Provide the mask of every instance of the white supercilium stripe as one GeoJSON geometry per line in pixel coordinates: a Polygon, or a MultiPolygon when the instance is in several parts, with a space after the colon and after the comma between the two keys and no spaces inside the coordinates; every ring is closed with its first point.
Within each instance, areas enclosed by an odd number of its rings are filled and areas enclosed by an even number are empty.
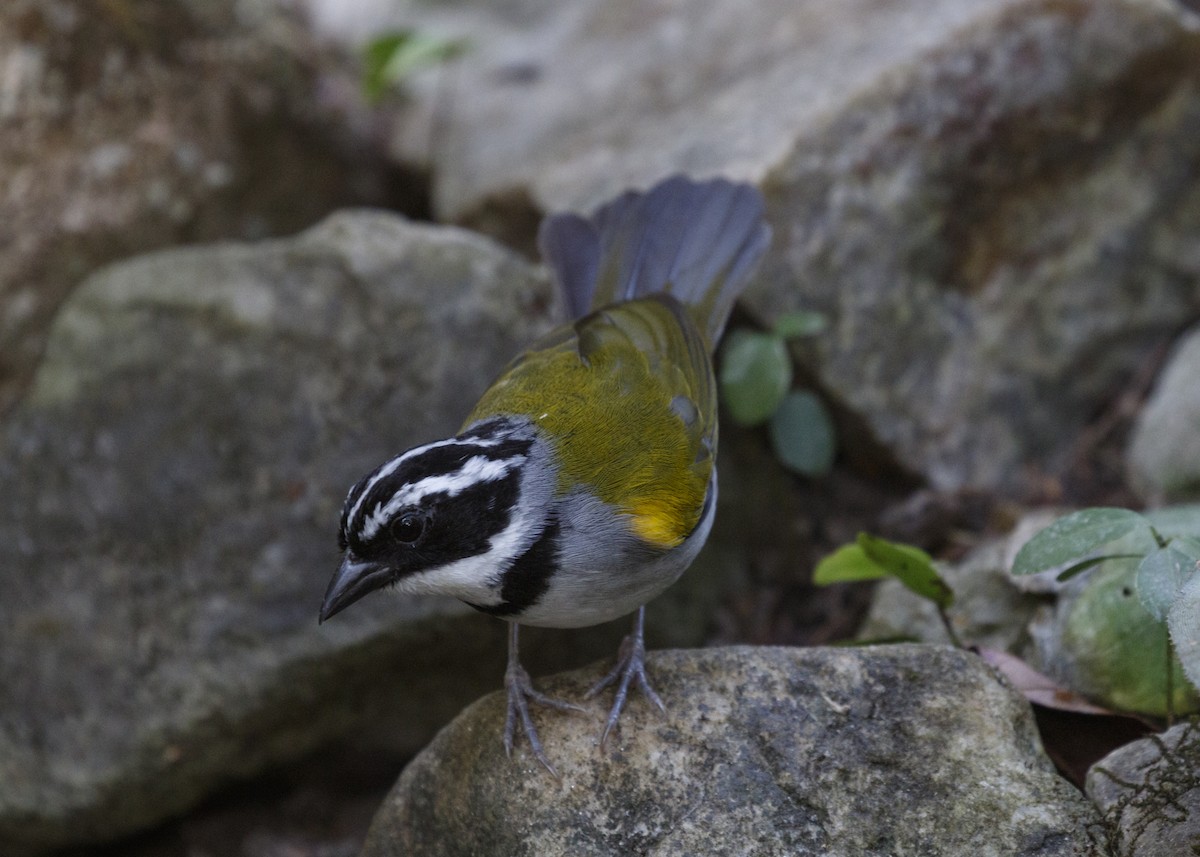
{"type": "MultiPolygon", "coordinates": [[[[470,458],[455,472],[427,477],[406,486],[391,497],[386,504],[379,504],[364,521],[361,537],[365,540],[370,540],[396,511],[407,506],[414,505],[429,494],[444,493],[451,497],[472,486],[502,478],[517,464],[524,460],[524,455],[497,460],[493,460],[479,454],[470,458]]],[[[432,445],[421,448],[429,449],[432,445]]]]}
{"type": "Polygon", "coordinates": [[[346,521],[353,521],[358,513],[361,506],[370,492],[378,483],[392,474],[400,465],[418,455],[423,454],[429,450],[459,444],[477,447],[489,447],[494,446],[500,442],[502,438],[487,437],[467,440],[455,437],[430,443],[411,449],[388,462],[379,469],[359,493],[358,499],[350,510],[346,517],[346,521]]]}

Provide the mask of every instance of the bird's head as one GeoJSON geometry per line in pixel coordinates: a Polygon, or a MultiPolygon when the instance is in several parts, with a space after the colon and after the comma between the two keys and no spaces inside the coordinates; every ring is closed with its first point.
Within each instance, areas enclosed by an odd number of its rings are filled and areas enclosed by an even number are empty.
{"type": "Polygon", "coordinates": [[[348,494],[342,511],[338,539],[344,558],[327,589],[319,616],[326,620],[374,590],[393,584],[404,591],[445,594],[486,603],[497,578],[520,547],[528,544],[542,526],[550,479],[540,475],[546,464],[541,444],[528,421],[500,418],[475,424],[458,436],[417,447],[391,459],[358,481],[348,494]]]}

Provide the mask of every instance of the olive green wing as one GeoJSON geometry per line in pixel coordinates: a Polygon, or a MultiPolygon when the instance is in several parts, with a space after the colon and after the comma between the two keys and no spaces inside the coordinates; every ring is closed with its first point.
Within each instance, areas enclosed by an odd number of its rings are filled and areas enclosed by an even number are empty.
{"type": "Polygon", "coordinates": [[[468,419],[468,424],[498,414],[525,415],[541,428],[559,454],[559,491],[568,491],[582,482],[598,497],[628,514],[632,531],[652,546],[667,548],[680,544],[699,522],[712,471],[717,441],[717,400],[712,368],[704,337],[676,299],[660,294],[603,308],[552,332],[512,363],[484,395],[468,419]]]}

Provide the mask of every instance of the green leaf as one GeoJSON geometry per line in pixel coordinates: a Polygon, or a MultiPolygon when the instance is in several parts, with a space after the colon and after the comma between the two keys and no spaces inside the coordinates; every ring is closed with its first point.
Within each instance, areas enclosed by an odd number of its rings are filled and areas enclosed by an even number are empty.
{"type": "Polygon", "coordinates": [[[400,82],[416,70],[450,60],[459,55],[465,50],[467,42],[463,39],[452,39],[424,34],[413,34],[406,43],[393,53],[386,66],[385,72],[393,82],[400,82]]]}
{"type": "Polygon", "coordinates": [[[776,319],[773,330],[776,335],[785,339],[808,337],[823,333],[828,327],[828,318],[823,314],[818,312],[801,310],[783,314],[776,319]]]}
{"type": "Polygon", "coordinates": [[[1049,671],[1074,688],[1108,707],[1160,716],[1172,707],[1177,714],[1193,710],[1198,702],[1177,661],[1168,669],[1168,628],[1153,618],[1140,602],[1136,581],[1138,562],[1129,560],[1115,560],[1101,565],[1071,594],[1060,594],[1054,622],[1062,621],[1060,637],[1040,635],[1052,628],[1044,624],[1039,631],[1038,655],[1049,671]]]}
{"type": "Polygon", "coordinates": [[[362,52],[364,93],[371,102],[378,100],[391,82],[386,75],[386,69],[393,55],[402,48],[405,43],[414,36],[411,30],[403,30],[386,33],[371,40],[364,47],[362,52]]]}
{"type": "Polygon", "coordinates": [[[1200,540],[1185,536],[1172,539],[1171,546],[1185,555],[1195,561],[1200,562],[1200,540]]]}
{"type": "Polygon", "coordinates": [[[723,350],[719,382],[722,399],[732,419],[741,425],[751,426],[763,423],[775,412],[791,384],[792,376],[792,365],[783,340],[770,334],[736,330],[729,338],[723,350]]]}
{"type": "Polygon", "coordinates": [[[844,546],[820,561],[814,570],[813,583],[822,586],[838,583],[844,583],[880,579],[887,576],[887,571],[877,563],[870,559],[859,545],[853,543],[844,546]]]}
{"type": "Polygon", "coordinates": [[[806,476],[824,475],[831,469],[836,449],[835,431],[831,420],[821,400],[810,391],[794,391],[785,397],[771,418],[769,427],[772,444],[778,458],[789,469],[806,476]]]}
{"type": "Polygon", "coordinates": [[[899,544],[859,532],[856,542],[869,559],[883,568],[911,591],[933,602],[942,608],[949,607],[953,600],[953,593],[934,568],[931,557],[923,551],[908,545],[899,544]]]}
{"type": "Polygon", "coordinates": [[[1150,524],[1144,517],[1127,509],[1099,507],[1081,510],[1061,518],[1037,534],[1022,547],[1015,558],[1012,573],[1016,575],[1034,574],[1085,560],[1088,554],[1140,528],[1150,534],[1150,524]]]}
{"type": "Polygon", "coordinates": [[[452,59],[462,53],[467,45],[466,41],[422,34],[410,29],[403,29],[382,34],[368,42],[363,51],[363,86],[366,97],[372,101],[378,100],[388,87],[401,83],[416,70],[452,59]]]}
{"type": "Polygon", "coordinates": [[[1142,605],[1158,621],[1165,621],[1170,608],[1189,579],[1195,575],[1197,561],[1171,545],[1151,552],[1145,556],[1137,568],[1136,577],[1137,592],[1142,605]]]}
{"type": "Polygon", "coordinates": [[[844,546],[820,561],[814,571],[813,582],[818,585],[874,580],[889,576],[895,578],[912,591],[944,608],[952,603],[953,593],[937,573],[928,554],[914,547],[895,543],[860,532],[855,543],[844,546]]]}
{"type": "Polygon", "coordinates": [[[1194,574],[1181,589],[1167,614],[1167,622],[1173,647],[1185,674],[1193,686],[1200,688],[1200,574],[1194,574]]]}

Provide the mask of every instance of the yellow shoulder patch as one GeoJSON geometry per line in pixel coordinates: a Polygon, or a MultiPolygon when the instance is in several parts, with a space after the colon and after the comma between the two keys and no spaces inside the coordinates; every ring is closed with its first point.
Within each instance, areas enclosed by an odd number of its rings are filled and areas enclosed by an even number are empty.
{"type": "Polygon", "coordinates": [[[684,521],[676,510],[666,505],[652,501],[644,501],[630,510],[630,525],[634,533],[644,541],[658,548],[667,549],[675,547],[682,543],[694,525],[694,521],[684,521]]]}

